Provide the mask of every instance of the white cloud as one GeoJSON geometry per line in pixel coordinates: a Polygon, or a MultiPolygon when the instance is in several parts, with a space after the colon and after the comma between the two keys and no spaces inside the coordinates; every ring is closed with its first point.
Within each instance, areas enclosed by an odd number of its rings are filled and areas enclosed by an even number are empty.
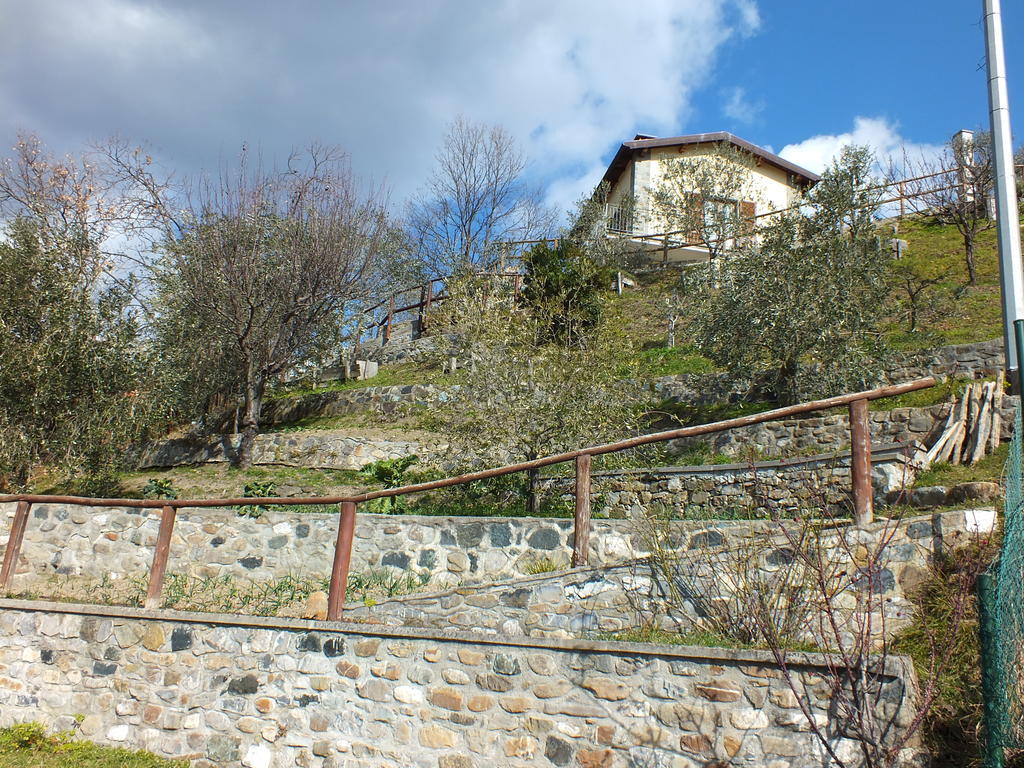
{"type": "Polygon", "coordinates": [[[750,101],[745,88],[741,87],[734,87],[725,91],[726,99],[722,109],[725,116],[744,124],[751,124],[757,120],[764,108],[764,101],[750,101]]]}
{"type": "Polygon", "coordinates": [[[397,202],[419,187],[428,172],[447,123],[461,113],[471,120],[503,124],[529,150],[537,179],[551,185],[550,201],[563,208],[597,178],[609,150],[638,130],[665,135],[677,133],[690,117],[692,94],[712,80],[715,54],[728,41],[756,34],[761,22],[755,0],[651,0],[634,9],[609,0],[495,0],[487,2],[397,0],[382,4],[311,0],[305,4],[193,0],[33,0],[0,0],[0,14],[17,22],[0,29],[0,138],[10,140],[18,127],[33,130],[62,150],[115,132],[151,143],[165,162],[184,171],[213,167],[247,141],[269,157],[281,157],[293,146],[314,139],[340,144],[352,153],[355,171],[391,183],[397,202]]]}
{"type": "Polygon", "coordinates": [[[787,145],[779,152],[780,156],[809,170],[821,173],[846,145],[867,145],[872,149],[879,164],[884,166],[890,158],[898,161],[905,149],[910,156],[931,155],[941,152],[941,146],[911,142],[900,135],[898,127],[884,118],[876,117],[872,118],[859,116],[854,119],[853,130],[844,133],[814,136],[797,143],[787,145]]]}

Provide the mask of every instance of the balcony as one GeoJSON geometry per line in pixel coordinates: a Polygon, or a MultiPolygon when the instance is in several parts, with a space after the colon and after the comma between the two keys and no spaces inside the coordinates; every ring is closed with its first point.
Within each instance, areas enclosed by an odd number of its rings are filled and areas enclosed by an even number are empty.
{"type": "Polygon", "coordinates": [[[613,205],[606,205],[606,215],[607,229],[609,232],[622,233],[633,233],[633,219],[632,210],[624,207],[613,205]]]}

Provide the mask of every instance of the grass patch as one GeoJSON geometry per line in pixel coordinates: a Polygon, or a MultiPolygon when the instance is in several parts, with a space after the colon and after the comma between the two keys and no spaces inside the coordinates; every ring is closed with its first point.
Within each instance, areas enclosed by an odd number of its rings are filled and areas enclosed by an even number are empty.
{"type": "MultiPolygon", "coordinates": [[[[228,575],[205,577],[176,574],[167,574],[160,607],[173,610],[264,616],[300,617],[310,595],[316,591],[329,592],[329,577],[316,578],[291,574],[272,580],[248,581],[228,575]]],[[[138,607],[144,603],[148,582],[148,577],[91,580],[64,576],[55,576],[37,588],[7,595],[11,597],[138,607]]],[[[430,582],[430,572],[396,571],[384,568],[350,572],[345,600],[370,605],[383,600],[420,591],[430,582]]]]}
{"type": "Polygon", "coordinates": [[[147,752],[100,746],[89,742],[76,740],[72,732],[50,734],[44,725],[36,722],[28,722],[0,729],[0,767],[5,768],[188,768],[189,762],[167,760],[147,752]]]}
{"type": "Polygon", "coordinates": [[[977,607],[973,594],[977,566],[995,554],[995,545],[989,542],[987,551],[973,546],[937,556],[928,578],[910,597],[915,604],[914,621],[893,640],[891,652],[910,655],[923,687],[929,683],[933,639],[938,637],[941,651],[949,642],[949,661],[936,679],[937,698],[923,725],[922,735],[936,768],[952,768],[960,766],[981,765],[982,745],[979,740],[982,718],[981,686],[977,607]],[[959,594],[968,594],[963,606],[965,613],[955,639],[950,636],[959,594]]]}
{"type": "Polygon", "coordinates": [[[993,453],[986,456],[974,465],[954,465],[946,463],[935,464],[917,476],[914,487],[943,486],[947,487],[969,482],[1000,482],[1005,464],[1008,457],[1010,443],[1002,443],[993,453]]]}
{"type": "MultiPolygon", "coordinates": [[[[273,484],[281,495],[306,496],[335,495],[378,487],[357,471],[278,466],[261,466],[243,470],[224,464],[207,464],[195,466],[185,466],[124,473],[119,480],[119,488],[112,496],[131,498],[142,498],[144,488],[152,481],[168,481],[178,498],[226,498],[242,496],[247,485],[260,484],[273,484]]],[[[66,489],[60,486],[36,489],[45,493],[62,493],[66,489]]],[[[308,507],[297,508],[298,511],[311,511],[308,507]]]]}
{"type": "Polygon", "coordinates": [[[869,411],[887,411],[897,408],[919,408],[930,407],[951,400],[954,396],[958,397],[962,395],[966,386],[975,379],[965,377],[949,377],[931,387],[913,391],[890,397],[880,398],[869,402],[869,411]]]}
{"type": "Polygon", "coordinates": [[[688,374],[701,374],[713,372],[716,368],[710,360],[694,350],[682,347],[654,347],[640,350],[637,356],[637,363],[642,378],[648,379],[662,376],[688,374]]]}
{"type": "Polygon", "coordinates": [[[936,305],[934,297],[918,334],[907,333],[904,327],[895,327],[887,334],[889,343],[895,348],[905,350],[917,349],[935,343],[959,344],[990,340],[1002,336],[1002,326],[998,260],[995,228],[979,234],[975,247],[977,282],[973,287],[967,284],[968,277],[963,251],[963,239],[953,225],[941,225],[929,217],[907,218],[899,224],[898,237],[907,241],[909,252],[927,259],[949,257],[954,267],[949,280],[932,291],[931,297],[945,292],[951,298],[936,305]]]}
{"type": "Polygon", "coordinates": [[[407,362],[381,367],[374,378],[363,380],[351,380],[306,384],[302,383],[276,388],[267,395],[268,400],[287,398],[294,398],[320,394],[389,386],[406,386],[416,384],[444,384],[449,377],[441,370],[424,363],[414,362],[407,362]]]}
{"type": "MultiPolygon", "coordinates": [[[[651,626],[646,626],[599,634],[598,639],[619,642],[650,643],[660,645],[689,646],[741,649],[764,649],[762,645],[742,643],[732,638],[708,631],[698,630],[682,633],[651,626]]],[[[821,648],[809,643],[796,643],[786,648],[791,651],[820,652],[821,648]]]]}

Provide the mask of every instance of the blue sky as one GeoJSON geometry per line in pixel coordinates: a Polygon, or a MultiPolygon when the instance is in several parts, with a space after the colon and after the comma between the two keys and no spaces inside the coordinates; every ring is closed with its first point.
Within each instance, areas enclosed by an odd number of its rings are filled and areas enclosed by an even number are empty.
{"type": "MultiPolygon", "coordinates": [[[[837,0],[776,2],[759,3],[761,23],[758,32],[736,45],[723,47],[716,70],[716,84],[700,95],[694,126],[721,120],[724,128],[775,150],[815,135],[834,135],[852,131],[855,117],[882,118],[900,137],[919,144],[940,144],[959,128],[988,127],[988,110],[980,0],[913,0],[841,2],[837,0]],[[749,110],[736,112],[723,108],[738,87],[749,110]]],[[[1012,1],[1002,3],[1011,103],[1018,127],[1024,117],[1024,6],[1012,1]]]]}
{"type": "MultiPolygon", "coordinates": [[[[606,0],[307,0],[302,3],[250,0],[0,0],[0,144],[13,145],[17,130],[33,131],[58,152],[74,151],[114,133],[145,144],[164,165],[183,173],[214,169],[234,157],[244,141],[273,160],[312,140],[339,144],[351,153],[353,167],[365,180],[389,185],[395,211],[425,182],[447,123],[457,116],[506,126],[531,157],[531,179],[543,187],[551,204],[565,209],[597,180],[620,142],[640,131],[661,135],[728,130],[817,170],[846,141],[867,141],[882,152],[938,145],[957,129],[988,124],[980,0],[643,0],[628,4],[606,0]]],[[[1020,2],[1003,1],[1012,108],[1019,126],[1024,118],[1024,12],[1020,2]]]]}

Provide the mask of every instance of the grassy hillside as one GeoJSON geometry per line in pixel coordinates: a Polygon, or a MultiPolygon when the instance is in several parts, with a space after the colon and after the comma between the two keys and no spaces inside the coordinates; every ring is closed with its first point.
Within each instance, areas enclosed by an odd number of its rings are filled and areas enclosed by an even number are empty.
{"type": "Polygon", "coordinates": [[[947,263],[950,268],[949,276],[926,294],[926,314],[921,332],[912,334],[895,322],[890,329],[890,342],[898,348],[912,349],[937,343],[956,344],[982,341],[1002,336],[1002,327],[998,261],[995,228],[979,234],[975,248],[977,283],[969,286],[962,238],[953,226],[943,226],[929,219],[905,219],[898,224],[898,237],[908,241],[908,256],[947,263]]]}

